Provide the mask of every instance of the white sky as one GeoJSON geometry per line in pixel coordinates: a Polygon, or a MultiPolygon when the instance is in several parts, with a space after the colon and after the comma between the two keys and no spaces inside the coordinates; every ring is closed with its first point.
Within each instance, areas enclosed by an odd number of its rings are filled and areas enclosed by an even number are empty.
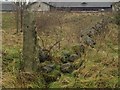
{"type": "MultiPolygon", "coordinates": [[[[38,0],[38,1],[44,1],[44,2],[117,2],[120,1],[120,0],[38,0]]],[[[17,1],[17,0],[0,0],[0,1],[17,1]]],[[[32,2],[37,0],[22,0],[22,1],[27,1],[28,2],[28,1],[32,1],[32,2]]],[[[18,1],[19,1],[19,0],[18,1]]]]}

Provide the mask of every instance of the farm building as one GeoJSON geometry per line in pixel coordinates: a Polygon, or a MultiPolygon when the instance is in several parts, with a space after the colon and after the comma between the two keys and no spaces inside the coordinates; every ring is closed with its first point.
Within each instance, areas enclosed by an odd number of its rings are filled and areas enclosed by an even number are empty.
{"type": "Polygon", "coordinates": [[[0,8],[1,10],[0,11],[5,11],[10,12],[15,10],[15,6],[14,6],[13,2],[2,2],[2,8],[0,8]]]}
{"type": "Polygon", "coordinates": [[[33,11],[52,11],[56,10],[61,11],[112,11],[112,2],[35,2],[30,6],[32,10],[33,8],[33,11]]]}
{"type": "Polygon", "coordinates": [[[50,3],[49,4],[55,7],[51,7],[51,10],[55,10],[53,9],[60,10],[75,11],[111,11],[112,9],[112,2],[52,2],[50,3]]]}
{"type": "MultiPolygon", "coordinates": [[[[39,2],[34,2],[30,4],[29,8],[33,11],[50,11],[50,5],[47,4],[49,3],[39,2]]],[[[15,6],[13,2],[2,2],[2,8],[0,8],[1,10],[0,11],[4,11],[8,12],[15,11],[16,7],[15,9],[15,6]]]]}
{"type": "MultiPolygon", "coordinates": [[[[34,2],[28,7],[33,11],[52,11],[56,10],[61,11],[112,11],[112,4],[114,3],[110,2],[34,2]]],[[[2,11],[14,11],[15,9],[15,4],[14,6],[13,2],[2,2],[2,11]]]]}
{"type": "Polygon", "coordinates": [[[50,7],[53,7],[47,3],[43,2],[34,2],[32,3],[31,4],[29,7],[32,11],[50,11],[50,7]]]}

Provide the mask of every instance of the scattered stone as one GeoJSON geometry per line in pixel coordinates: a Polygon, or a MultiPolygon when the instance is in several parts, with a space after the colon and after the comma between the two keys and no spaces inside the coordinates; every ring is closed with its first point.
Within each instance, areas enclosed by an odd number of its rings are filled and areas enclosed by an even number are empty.
{"type": "Polygon", "coordinates": [[[55,68],[55,64],[50,64],[48,65],[47,66],[53,69],[55,68]]]}
{"type": "Polygon", "coordinates": [[[55,64],[49,64],[41,66],[41,68],[42,72],[49,73],[55,69],[55,64]]]}
{"type": "Polygon", "coordinates": [[[92,38],[97,34],[97,32],[94,28],[93,26],[88,32],[87,35],[92,38]]]}
{"type": "Polygon", "coordinates": [[[67,63],[68,61],[70,56],[70,52],[64,51],[62,56],[61,59],[62,63],[67,63]]]}
{"type": "Polygon", "coordinates": [[[73,62],[78,58],[78,55],[74,54],[72,54],[72,56],[71,54],[68,60],[68,61],[73,62]]]}
{"type": "Polygon", "coordinates": [[[48,51],[43,51],[39,52],[39,58],[40,64],[41,62],[50,61],[51,60],[51,56],[50,56],[48,51]]]}
{"type": "Polygon", "coordinates": [[[84,38],[84,43],[93,48],[94,48],[94,46],[96,43],[91,37],[87,36],[84,38]]]}
{"type": "Polygon", "coordinates": [[[61,58],[62,63],[67,63],[68,62],[68,58],[70,57],[64,56],[62,57],[61,58]]]}
{"type": "Polygon", "coordinates": [[[50,73],[53,69],[48,66],[44,66],[43,68],[42,66],[42,72],[50,73]]]}
{"type": "Polygon", "coordinates": [[[61,66],[60,68],[61,72],[66,73],[71,73],[73,70],[72,64],[70,63],[66,63],[62,65],[61,66]]]}
{"type": "Polygon", "coordinates": [[[101,30],[103,29],[103,25],[101,23],[97,23],[95,26],[95,30],[97,31],[97,34],[101,34],[101,30]]]}

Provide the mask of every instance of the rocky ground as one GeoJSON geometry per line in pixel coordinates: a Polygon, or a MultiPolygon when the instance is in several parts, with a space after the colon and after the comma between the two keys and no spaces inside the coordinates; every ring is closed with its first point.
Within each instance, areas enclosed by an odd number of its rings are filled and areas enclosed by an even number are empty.
{"type": "Polygon", "coordinates": [[[21,74],[21,78],[17,78],[18,73],[20,65],[21,54],[22,46],[22,33],[17,34],[13,34],[15,33],[14,25],[10,24],[11,18],[14,22],[13,16],[14,18],[13,14],[4,13],[3,19],[3,23],[8,25],[7,26],[6,28],[4,24],[3,31],[3,83],[3,87],[21,87],[38,88],[42,87],[55,88],[84,88],[113,87],[117,87],[118,77],[118,27],[114,22],[114,20],[112,14],[108,13],[61,13],[57,12],[59,13],[41,13],[37,14],[37,27],[40,49],[39,62],[40,60],[38,71],[36,74],[27,74],[27,75],[23,73],[21,74]]]}

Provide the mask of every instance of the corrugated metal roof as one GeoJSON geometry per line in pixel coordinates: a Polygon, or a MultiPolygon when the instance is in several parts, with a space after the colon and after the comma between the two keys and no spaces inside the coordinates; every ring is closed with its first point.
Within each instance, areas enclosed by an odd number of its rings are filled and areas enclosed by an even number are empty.
{"type": "MultiPolygon", "coordinates": [[[[111,7],[112,3],[113,2],[84,2],[87,4],[85,4],[82,2],[49,2],[48,4],[53,6],[56,7],[111,7]]],[[[2,2],[2,11],[11,11],[15,10],[15,6],[14,6],[13,2],[2,2]]],[[[1,7],[0,9],[1,11],[1,7]]]]}
{"type": "Polygon", "coordinates": [[[86,2],[84,3],[84,2],[50,2],[49,4],[55,6],[55,7],[111,7],[112,4],[112,2],[86,2]],[[86,4],[85,4],[86,3],[86,4]]]}

